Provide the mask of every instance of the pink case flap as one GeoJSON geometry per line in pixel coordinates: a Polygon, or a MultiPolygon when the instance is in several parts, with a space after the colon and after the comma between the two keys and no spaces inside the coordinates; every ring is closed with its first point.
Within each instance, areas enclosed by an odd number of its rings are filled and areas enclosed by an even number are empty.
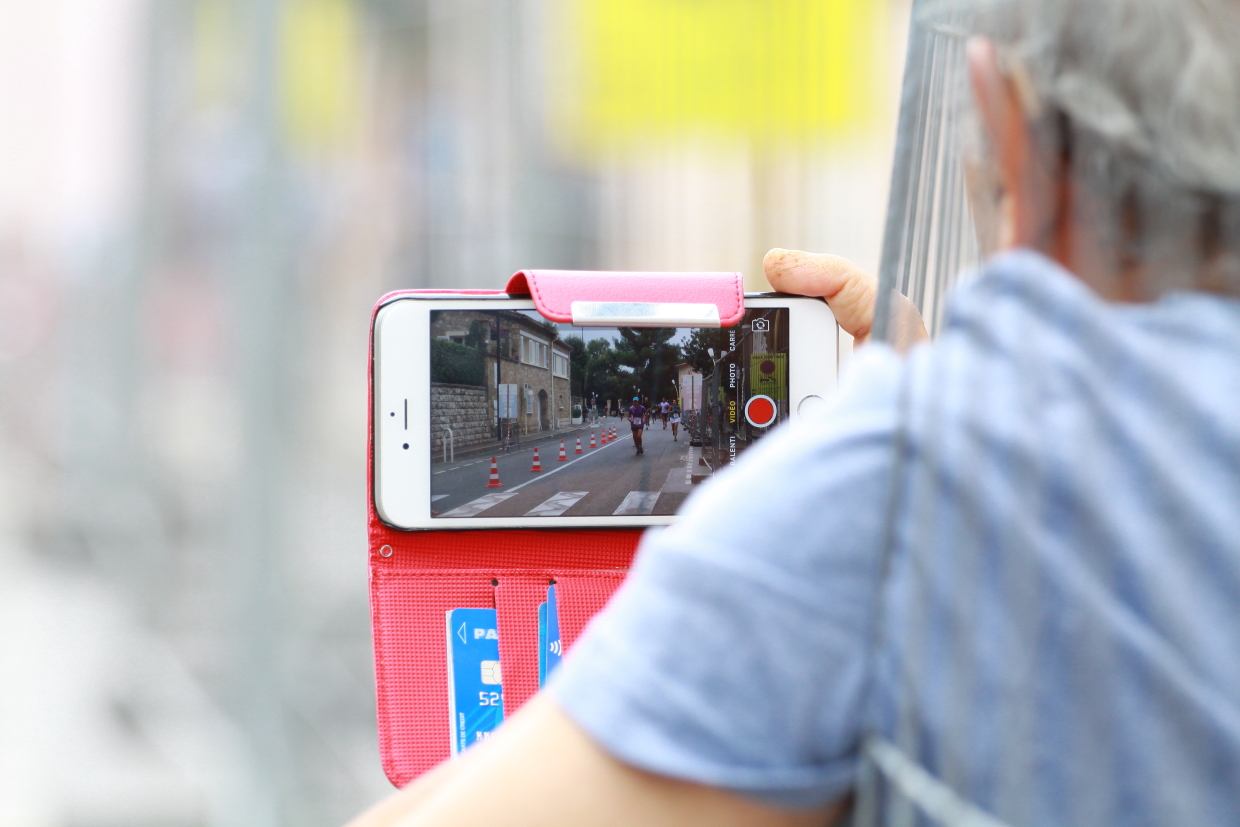
{"type": "Polygon", "coordinates": [[[630,302],[712,304],[717,305],[722,326],[727,327],[739,324],[744,314],[743,278],[739,272],[632,272],[523,270],[514,274],[507,283],[506,292],[511,295],[531,295],[540,314],[551,320],[562,323],[572,323],[571,303],[575,301],[600,302],[630,302]]]}

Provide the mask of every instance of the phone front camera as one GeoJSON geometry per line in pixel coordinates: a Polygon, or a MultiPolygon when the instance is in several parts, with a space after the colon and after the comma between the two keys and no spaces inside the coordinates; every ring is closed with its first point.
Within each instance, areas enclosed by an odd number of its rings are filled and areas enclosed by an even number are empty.
{"type": "Polygon", "coordinates": [[[395,412],[391,412],[390,415],[392,417],[396,416],[395,415],[395,412]]]}
{"type": "Polygon", "coordinates": [[[409,448],[409,444],[408,443],[404,443],[402,447],[407,450],[409,448]]]}

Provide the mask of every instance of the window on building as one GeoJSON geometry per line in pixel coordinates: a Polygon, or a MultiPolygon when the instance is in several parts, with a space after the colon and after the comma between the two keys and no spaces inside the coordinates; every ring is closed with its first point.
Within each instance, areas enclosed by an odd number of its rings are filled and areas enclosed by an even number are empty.
{"type": "Polygon", "coordinates": [[[554,353],[553,374],[558,377],[569,378],[569,357],[558,352],[554,353]]]}
{"type": "Polygon", "coordinates": [[[547,344],[522,333],[521,361],[527,364],[548,369],[549,348],[547,344]]]}

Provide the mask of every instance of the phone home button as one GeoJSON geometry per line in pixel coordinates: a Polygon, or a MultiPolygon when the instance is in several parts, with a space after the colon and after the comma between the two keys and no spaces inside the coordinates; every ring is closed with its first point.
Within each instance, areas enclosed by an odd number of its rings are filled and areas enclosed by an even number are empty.
{"type": "Polygon", "coordinates": [[[827,409],[827,402],[822,396],[816,395],[807,395],[799,402],[797,410],[798,416],[812,416],[820,414],[827,409]]]}

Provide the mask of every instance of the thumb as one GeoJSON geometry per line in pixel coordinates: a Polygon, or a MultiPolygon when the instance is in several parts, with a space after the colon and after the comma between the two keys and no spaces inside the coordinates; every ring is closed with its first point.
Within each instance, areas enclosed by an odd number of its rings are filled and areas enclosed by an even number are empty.
{"type": "Polygon", "coordinates": [[[825,298],[841,328],[858,340],[868,336],[872,325],[877,285],[877,278],[843,257],[776,248],[769,251],[764,258],[763,264],[766,277],[774,289],[780,292],[825,298]]]}

